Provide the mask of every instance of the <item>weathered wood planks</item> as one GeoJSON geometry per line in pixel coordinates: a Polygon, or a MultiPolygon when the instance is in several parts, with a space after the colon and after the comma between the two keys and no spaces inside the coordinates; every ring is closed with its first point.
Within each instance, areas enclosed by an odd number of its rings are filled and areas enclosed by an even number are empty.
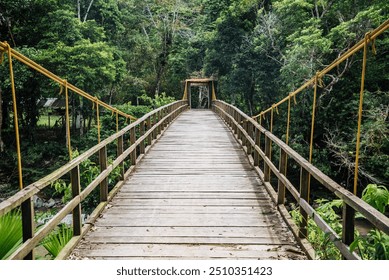
{"type": "Polygon", "coordinates": [[[251,259],[305,259],[304,255],[297,245],[292,234],[283,221],[240,147],[224,124],[212,111],[202,110],[192,110],[182,114],[165,133],[139,164],[134,172],[94,225],[93,229],[73,252],[72,258],[111,259],[117,258],[138,259],[150,258],[155,259],[210,259],[214,258],[251,259]]]}

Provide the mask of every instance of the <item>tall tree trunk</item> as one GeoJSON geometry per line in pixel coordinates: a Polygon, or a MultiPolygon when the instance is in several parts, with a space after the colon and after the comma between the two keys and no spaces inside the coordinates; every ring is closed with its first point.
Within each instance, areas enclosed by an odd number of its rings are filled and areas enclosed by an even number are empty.
{"type": "Polygon", "coordinates": [[[81,22],[81,8],[80,1],[82,0],[77,0],[77,6],[78,18],[81,22]]]}
{"type": "Polygon", "coordinates": [[[94,1],[95,0],[91,0],[88,7],[84,17],[83,22],[86,22],[89,12],[94,1]]]}

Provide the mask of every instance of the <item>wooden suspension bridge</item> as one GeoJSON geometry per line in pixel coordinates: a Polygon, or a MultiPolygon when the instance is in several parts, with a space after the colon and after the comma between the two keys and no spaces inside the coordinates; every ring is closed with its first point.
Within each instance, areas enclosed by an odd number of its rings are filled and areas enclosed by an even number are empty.
{"type": "Polygon", "coordinates": [[[245,258],[288,259],[305,258],[305,255],[299,248],[291,232],[273,205],[269,196],[243,151],[233,137],[224,123],[211,110],[190,110],[183,112],[142,160],[93,226],[93,230],[88,233],[73,252],[73,258],[192,258],[245,258]]]}
{"type": "MultiPolygon", "coordinates": [[[[20,191],[0,204],[0,216],[20,207],[22,213],[23,233],[23,242],[9,258],[14,259],[34,259],[34,248],[71,212],[73,217],[73,237],[56,259],[178,258],[183,259],[238,258],[249,259],[314,259],[314,251],[307,240],[309,218],[325,233],[346,259],[360,259],[349,247],[355,235],[355,212],[360,213],[376,229],[389,235],[389,218],[384,215],[327,176],[296,152],[259,123],[232,105],[216,99],[214,79],[193,79],[187,80],[183,99],[161,107],[136,120],[75,87],[12,49],[8,44],[0,43],[0,52],[7,52],[11,78],[17,147],[19,142],[18,135],[16,99],[12,66],[12,59],[18,60],[63,86],[67,100],[68,89],[94,102],[97,108],[97,120],[99,106],[116,113],[116,117],[131,118],[133,122],[47,176],[25,188],[20,177],[20,191]],[[70,176],[72,197],[52,219],[36,230],[34,223],[34,208],[32,197],[64,176],[70,176]],[[312,178],[343,201],[342,233],[338,234],[317,213],[309,201],[310,183],[312,178]],[[80,164],[97,155],[101,173],[87,186],[80,186],[80,164]],[[190,110],[191,85],[208,85],[208,110],[190,110]],[[100,189],[100,203],[84,224],[81,218],[81,202],[96,189],[100,189]],[[285,195],[287,191],[297,204],[302,218],[298,226],[293,222],[285,206],[285,195]],[[300,169],[300,178],[297,186],[289,180],[287,174],[287,163],[291,158],[300,169]],[[111,191],[108,187],[108,176],[120,166],[120,180],[111,191]],[[117,153],[112,163],[108,163],[107,154],[108,146],[116,143],[117,153]],[[279,161],[274,155],[278,151],[279,161]]],[[[389,27],[389,21],[367,34],[364,39],[341,57],[284,99],[259,115],[260,119],[267,113],[272,113],[281,103],[288,102],[304,89],[313,86],[315,95],[320,78],[359,50],[364,49],[362,78],[364,82],[367,46],[389,27]]],[[[20,155],[18,150],[19,174],[22,175],[20,155]]],[[[313,132],[315,111],[312,111],[312,128],[313,132]]],[[[364,90],[362,81],[361,98],[364,90]]]]}

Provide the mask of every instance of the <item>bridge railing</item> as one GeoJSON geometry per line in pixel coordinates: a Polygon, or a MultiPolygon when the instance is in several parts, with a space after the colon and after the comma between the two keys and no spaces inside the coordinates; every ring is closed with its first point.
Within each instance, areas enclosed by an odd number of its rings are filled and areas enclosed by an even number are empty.
{"type": "Polygon", "coordinates": [[[312,219],[320,229],[328,235],[330,239],[346,259],[359,259],[359,256],[355,253],[350,252],[349,244],[348,240],[352,240],[354,236],[354,222],[350,222],[350,219],[354,219],[354,215],[349,215],[349,209],[353,209],[361,214],[373,225],[384,233],[389,234],[389,218],[338,184],[310,163],[272,133],[264,128],[253,119],[234,106],[219,100],[213,102],[213,109],[226,123],[230,128],[237,139],[244,148],[265,186],[271,195],[273,200],[286,220],[289,215],[286,210],[285,205],[285,193],[287,189],[299,205],[302,221],[294,231],[295,235],[304,240],[308,235],[308,216],[312,219]],[[338,236],[334,229],[326,223],[309,203],[309,186],[310,176],[314,177],[317,181],[343,201],[342,228],[342,236],[338,236]],[[299,189],[292,184],[286,176],[287,164],[288,157],[292,159],[299,165],[300,171],[300,184],[299,189]],[[272,152],[273,142],[279,149],[279,166],[277,167],[272,156],[272,152]],[[277,193],[271,185],[271,172],[278,178],[277,193]],[[261,147],[261,141],[264,137],[264,152],[261,147]],[[263,162],[263,172],[259,167],[263,162]]]}
{"type": "Polygon", "coordinates": [[[66,258],[82,237],[90,228],[103,209],[122,185],[137,163],[171,123],[180,113],[187,109],[187,101],[177,101],[159,108],[151,112],[114,134],[47,176],[23,189],[8,199],[0,203],[0,216],[5,214],[21,206],[22,210],[23,238],[23,243],[8,259],[34,259],[33,251],[40,241],[59,225],[66,215],[72,213],[73,219],[73,237],[57,258],[66,258]],[[32,197],[59,179],[68,174],[70,175],[72,194],[72,199],[54,216],[44,225],[36,231],[34,224],[34,207],[32,197]],[[80,164],[94,155],[98,155],[101,173],[87,186],[80,186],[80,164]],[[81,203],[98,185],[100,189],[100,203],[89,217],[87,222],[83,225],[81,218],[81,203]],[[116,167],[120,167],[120,180],[110,192],[108,188],[108,176],[116,167]],[[117,153],[116,158],[109,166],[107,158],[107,145],[117,142],[117,153]],[[124,150],[125,139],[130,138],[129,148],[124,150]],[[128,161],[130,167],[125,172],[124,167],[124,161],[128,161]]]}

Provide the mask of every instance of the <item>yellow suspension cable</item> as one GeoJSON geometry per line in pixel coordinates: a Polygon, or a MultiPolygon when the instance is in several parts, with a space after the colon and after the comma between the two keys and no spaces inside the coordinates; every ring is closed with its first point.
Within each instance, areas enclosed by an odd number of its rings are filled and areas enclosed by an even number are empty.
{"type": "Polygon", "coordinates": [[[0,64],[2,64],[4,60],[5,51],[4,50],[0,50],[0,64]]]}
{"type": "Polygon", "coordinates": [[[184,94],[182,100],[187,100],[188,98],[188,83],[186,80],[185,83],[184,94]]]}
{"type": "Polygon", "coordinates": [[[274,112],[273,114],[274,110],[274,108],[272,105],[271,109],[271,113],[270,128],[270,132],[273,133],[273,126],[274,112]]]}
{"type": "Polygon", "coordinates": [[[314,92],[312,109],[311,128],[310,139],[309,158],[309,162],[312,163],[313,147],[314,129],[315,123],[316,103],[317,95],[318,75],[317,74],[315,77],[314,92]]]}
{"type": "Polygon", "coordinates": [[[23,184],[22,165],[21,152],[20,143],[20,139],[18,121],[18,114],[17,109],[16,94],[13,69],[12,58],[11,48],[8,44],[6,44],[9,63],[10,78],[12,95],[13,106],[14,120],[15,133],[16,141],[17,159],[18,167],[19,185],[19,189],[22,190],[23,188],[23,184]]]}
{"type": "Polygon", "coordinates": [[[117,111],[116,112],[116,132],[120,131],[119,130],[119,115],[117,111]]]}
{"type": "MultiPolygon", "coordinates": [[[[312,107],[311,129],[310,137],[309,156],[309,162],[312,163],[313,149],[314,130],[315,124],[316,103],[317,95],[318,77],[318,73],[315,77],[314,90],[313,102],[312,107]]],[[[311,182],[311,174],[309,174],[308,177],[308,189],[307,202],[309,203],[310,196],[311,182]]]]}
{"type": "Polygon", "coordinates": [[[290,119],[291,105],[291,101],[290,99],[292,98],[289,98],[288,101],[288,106],[287,119],[286,136],[285,142],[288,146],[289,141],[290,125],[290,119]]]}
{"type": "Polygon", "coordinates": [[[100,143],[100,125],[99,110],[99,105],[96,101],[96,110],[97,122],[98,138],[98,143],[100,143]]]}
{"type": "Polygon", "coordinates": [[[66,130],[67,142],[69,157],[70,160],[72,160],[72,153],[71,142],[70,125],[69,106],[68,89],[67,82],[65,79],[64,83],[65,87],[65,103],[66,109],[65,107],[66,113],[66,130]]]}
{"type": "Polygon", "coordinates": [[[365,42],[364,46],[363,55],[362,71],[361,76],[360,98],[359,102],[358,119],[358,125],[356,139],[356,151],[355,164],[354,179],[353,192],[355,196],[357,193],[358,178],[359,164],[360,139],[361,133],[361,126],[363,110],[363,99],[364,95],[365,79],[366,70],[367,56],[367,45],[370,38],[370,33],[367,33],[364,38],[365,42]]]}
{"type": "MultiPolygon", "coordinates": [[[[347,51],[340,57],[335,60],[329,65],[317,73],[319,79],[336,67],[345,61],[353,55],[364,47],[366,43],[364,39],[360,41],[347,51]]],[[[370,32],[369,40],[374,41],[375,39],[389,28],[389,18],[377,28],[370,32]]],[[[300,87],[290,94],[294,97],[305,89],[310,86],[314,84],[315,77],[312,77],[302,85],[300,87]]],[[[282,104],[287,101],[289,97],[288,96],[273,105],[278,106],[282,104]]],[[[260,113],[266,113],[273,109],[270,107],[260,113]]],[[[373,46],[373,53],[375,50],[375,46],[373,46]]]]}
{"type": "MultiPolygon", "coordinates": [[[[35,62],[18,52],[13,49],[5,42],[0,42],[0,52],[8,50],[12,55],[16,59],[22,63],[38,72],[52,80],[58,83],[63,85],[63,80],[58,76],[54,74],[35,62]]],[[[78,88],[72,84],[68,83],[68,88],[75,93],[93,102],[94,98],[93,96],[78,88]]],[[[118,110],[111,106],[100,100],[97,100],[97,103],[101,106],[111,111],[118,110]]],[[[127,117],[134,120],[138,119],[133,116],[125,113],[119,110],[119,114],[125,117],[127,117]]]]}
{"type": "Polygon", "coordinates": [[[212,101],[216,100],[217,99],[216,94],[215,88],[214,81],[212,81],[212,101]]]}

